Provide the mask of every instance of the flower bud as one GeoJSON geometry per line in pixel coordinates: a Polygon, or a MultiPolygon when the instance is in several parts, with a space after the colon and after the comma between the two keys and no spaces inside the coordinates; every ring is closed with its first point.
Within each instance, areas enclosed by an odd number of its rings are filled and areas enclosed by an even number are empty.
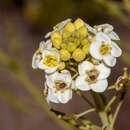
{"type": "Polygon", "coordinates": [[[55,30],[61,27],[62,26],[62,22],[61,22],[57,24],[53,27],[53,30],[55,30]]]}
{"type": "Polygon", "coordinates": [[[80,38],[80,33],[77,29],[74,33],[74,37],[79,38],[80,38]]]}
{"type": "Polygon", "coordinates": [[[62,34],[63,39],[69,38],[70,37],[72,33],[65,29],[63,29],[62,34]]]}
{"type": "Polygon", "coordinates": [[[77,47],[76,44],[75,44],[71,42],[70,42],[67,47],[67,49],[69,52],[73,52],[76,48],[77,47]]]}
{"type": "Polygon", "coordinates": [[[67,44],[66,43],[62,43],[61,46],[62,49],[67,49],[67,44]]]}
{"type": "Polygon", "coordinates": [[[68,22],[65,27],[66,30],[72,33],[73,31],[74,33],[75,28],[74,24],[72,22],[68,22]]]}
{"type": "Polygon", "coordinates": [[[87,44],[83,46],[82,50],[86,55],[89,54],[89,50],[90,44],[87,44]]]}
{"type": "Polygon", "coordinates": [[[60,62],[58,69],[61,70],[63,70],[65,67],[65,63],[64,62],[60,62]]]}
{"type": "Polygon", "coordinates": [[[81,44],[80,40],[77,40],[75,43],[76,47],[77,47],[81,44]]]}
{"type": "Polygon", "coordinates": [[[80,38],[81,37],[86,37],[88,33],[86,26],[81,26],[83,27],[80,27],[78,31],[79,31],[80,38]]]}
{"type": "Polygon", "coordinates": [[[62,41],[62,37],[59,32],[52,32],[51,36],[51,40],[53,44],[56,49],[60,49],[60,46],[62,41]]]}
{"type": "Polygon", "coordinates": [[[83,46],[89,43],[88,41],[89,40],[85,38],[85,40],[84,38],[81,42],[82,47],[83,46]]]}
{"type": "Polygon", "coordinates": [[[78,29],[84,25],[84,21],[79,18],[76,20],[75,19],[74,25],[76,29],[78,29]]]}
{"type": "Polygon", "coordinates": [[[78,48],[73,52],[72,57],[73,59],[78,62],[82,61],[85,57],[85,53],[79,48],[78,48]]]}
{"type": "Polygon", "coordinates": [[[67,50],[63,49],[61,49],[59,53],[60,53],[60,56],[61,60],[66,61],[70,59],[71,55],[67,50]]]}

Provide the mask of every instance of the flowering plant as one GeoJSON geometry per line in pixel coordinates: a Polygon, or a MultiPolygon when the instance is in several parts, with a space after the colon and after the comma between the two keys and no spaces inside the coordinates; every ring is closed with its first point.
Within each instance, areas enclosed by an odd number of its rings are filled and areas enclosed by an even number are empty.
{"type": "Polygon", "coordinates": [[[108,81],[107,79],[110,75],[112,66],[113,68],[116,64],[116,58],[121,56],[122,51],[116,42],[118,40],[120,40],[118,35],[112,30],[114,30],[113,26],[109,24],[105,24],[92,27],[79,18],[73,22],[70,18],[54,26],[53,31],[49,32],[45,36],[46,41],[42,41],[37,51],[34,53],[32,61],[32,66],[34,69],[38,68],[44,70],[46,74],[45,76],[46,80],[44,89],[43,93],[48,103],[60,103],[64,104],[68,102],[72,99],[73,92],[77,93],[80,96],[89,104],[92,108],[83,112],[79,114],[67,115],[57,111],[51,108],[52,113],[53,112],[60,118],[74,126],[81,129],[92,130],[104,129],[109,130],[114,130],[114,123],[118,112],[120,107],[124,100],[124,95],[125,95],[130,78],[126,68],[124,68],[124,72],[122,76],[120,76],[114,85],[108,87],[108,81]],[[87,120],[84,116],[88,113],[94,111],[96,111],[99,115],[102,122],[102,126],[100,127],[87,120]],[[106,91],[110,91],[111,89],[115,89],[116,93],[109,102],[103,92],[106,91]],[[112,104],[120,95],[120,100],[116,110],[114,114],[110,110],[112,104]],[[86,97],[83,95],[82,91],[89,91],[91,94],[95,102],[95,105],[86,97]],[[78,124],[77,120],[81,121],[82,125],[78,124]]]}

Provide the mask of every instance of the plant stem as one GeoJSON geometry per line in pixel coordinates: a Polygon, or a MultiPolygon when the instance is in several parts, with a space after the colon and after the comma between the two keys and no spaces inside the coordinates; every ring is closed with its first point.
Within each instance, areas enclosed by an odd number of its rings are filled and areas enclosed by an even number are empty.
{"type": "Polygon", "coordinates": [[[112,130],[111,126],[110,128],[110,123],[109,123],[107,114],[104,109],[105,105],[104,106],[103,100],[99,94],[92,91],[90,91],[91,94],[94,100],[96,105],[97,113],[98,113],[102,123],[103,127],[107,128],[104,130],[112,130]]]}
{"type": "Polygon", "coordinates": [[[77,118],[79,118],[87,114],[96,110],[97,109],[93,108],[88,110],[87,110],[79,114],[77,114],[77,118]]]}
{"type": "Polygon", "coordinates": [[[117,94],[113,96],[111,100],[110,100],[105,108],[105,111],[107,111],[115,100],[116,100],[120,93],[119,91],[117,94]]]}
{"type": "Polygon", "coordinates": [[[114,124],[118,114],[121,107],[124,101],[125,100],[121,100],[118,105],[114,114],[111,125],[112,129],[114,126],[114,124]]]}

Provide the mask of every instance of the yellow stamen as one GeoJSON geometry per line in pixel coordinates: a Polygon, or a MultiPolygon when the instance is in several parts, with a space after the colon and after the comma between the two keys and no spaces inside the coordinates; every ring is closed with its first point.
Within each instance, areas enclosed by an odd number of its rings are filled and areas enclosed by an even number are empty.
{"type": "Polygon", "coordinates": [[[38,54],[40,53],[40,49],[39,47],[36,51],[37,55],[38,54]]]}
{"type": "Polygon", "coordinates": [[[94,29],[98,30],[98,28],[95,24],[93,27],[94,29]]]}
{"type": "Polygon", "coordinates": [[[45,65],[52,68],[56,66],[58,61],[57,62],[57,58],[55,56],[48,54],[46,54],[46,55],[43,62],[45,65]]]}
{"type": "Polygon", "coordinates": [[[102,44],[100,48],[100,54],[103,55],[111,54],[111,51],[112,47],[108,44],[104,44],[104,42],[102,42],[102,44]]]}

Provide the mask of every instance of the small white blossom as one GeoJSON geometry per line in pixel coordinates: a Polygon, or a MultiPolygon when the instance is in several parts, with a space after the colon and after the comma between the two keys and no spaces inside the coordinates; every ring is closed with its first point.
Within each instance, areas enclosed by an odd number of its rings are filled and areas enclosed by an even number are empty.
{"type": "Polygon", "coordinates": [[[95,34],[99,32],[102,32],[106,34],[110,39],[115,40],[120,40],[119,36],[113,31],[114,29],[112,25],[108,24],[104,24],[96,26],[93,26],[96,28],[91,27],[90,25],[86,24],[87,27],[89,31],[95,34]]]}
{"type": "Polygon", "coordinates": [[[66,103],[71,99],[72,99],[72,91],[71,84],[72,80],[71,75],[69,72],[65,73],[67,72],[63,72],[61,73],[56,72],[50,75],[46,75],[46,83],[48,87],[48,90],[47,101],[55,103],[61,103],[65,104],[66,103]]]}
{"type": "Polygon", "coordinates": [[[47,50],[42,51],[42,57],[38,65],[38,68],[45,70],[46,73],[52,73],[56,71],[59,65],[60,59],[60,58],[59,54],[57,50],[49,50],[45,49],[47,50]]]}
{"type": "Polygon", "coordinates": [[[91,43],[90,47],[90,51],[91,57],[92,55],[95,59],[102,60],[109,66],[113,67],[116,63],[116,57],[117,57],[121,56],[122,52],[122,51],[118,46],[117,44],[110,40],[110,38],[105,34],[101,32],[98,32],[96,35],[95,41],[92,43],[91,43]]]}
{"type": "Polygon", "coordinates": [[[78,70],[80,75],[76,78],[76,80],[75,84],[77,89],[84,91],[92,90],[96,92],[104,92],[108,85],[107,79],[106,79],[110,74],[111,71],[110,68],[107,67],[102,63],[98,65],[93,65],[91,62],[86,61],[82,62],[80,65],[79,63],[78,70]]]}
{"type": "Polygon", "coordinates": [[[37,69],[38,68],[38,64],[39,64],[42,58],[42,52],[46,49],[51,49],[52,48],[52,44],[50,40],[45,41],[47,42],[41,41],[39,47],[35,53],[34,54],[32,60],[32,67],[33,69],[37,69]]]}
{"type": "Polygon", "coordinates": [[[69,18],[65,20],[58,24],[60,25],[52,31],[46,34],[45,37],[45,38],[49,38],[50,37],[52,32],[56,32],[59,31],[57,32],[61,31],[68,22],[72,21],[73,20],[69,18]]]}
{"type": "Polygon", "coordinates": [[[39,47],[41,52],[45,49],[51,49],[52,48],[52,44],[51,40],[47,40],[46,42],[42,41],[40,42],[39,47]]]}

